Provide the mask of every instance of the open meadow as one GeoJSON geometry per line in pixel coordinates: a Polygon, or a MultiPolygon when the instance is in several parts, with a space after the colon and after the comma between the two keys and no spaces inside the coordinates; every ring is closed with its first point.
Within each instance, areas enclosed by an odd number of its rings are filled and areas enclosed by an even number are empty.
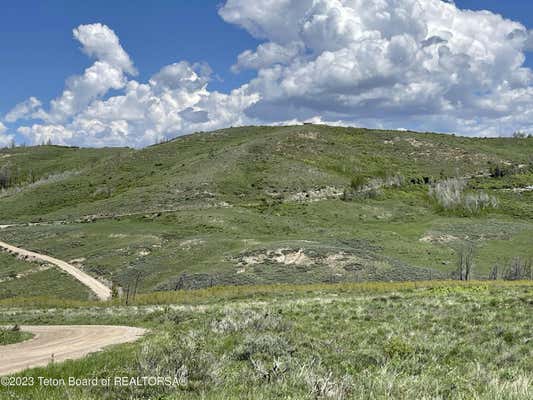
{"type": "Polygon", "coordinates": [[[74,303],[1,305],[0,324],[95,324],[140,326],[149,329],[149,333],[136,343],[117,346],[85,358],[26,371],[15,376],[37,379],[82,379],[155,376],[172,378],[172,384],[162,385],[113,383],[109,386],[80,386],[35,384],[25,387],[0,387],[0,399],[58,400],[67,398],[84,399],[277,399],[281,398],[320,399],[530,399],[532,394],[533,364],[532,327],[533,286],[527,282],[473,282],[451,282],[393,283],[217,288],[163,295],[142,295],[137,304],[74,303]]]}

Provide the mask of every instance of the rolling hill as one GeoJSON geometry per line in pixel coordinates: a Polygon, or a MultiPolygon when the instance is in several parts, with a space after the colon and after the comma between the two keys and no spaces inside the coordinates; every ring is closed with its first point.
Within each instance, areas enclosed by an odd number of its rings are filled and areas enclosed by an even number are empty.
{"type": "MultiPolygon", "coordinates": [[[[280,127],[243,127],[190,135],[139,150],[123,148],[90,149],[44,146],[0,150],[0,225],[12,225],[0,230],[0,240],[79,264],[87,273],[123,288],[137,286],[139,291],[174,290],[222,285],[390,280],[420,280],[449,278],[456,269],[458,255],[467,246],[474,250],[473,278],[486,278],[495,271],[500,278],[518,263],[525,266],[533,255],[533,138],[467,138],[441,134],[371,130],[314,125],[280,127]],[[459,182],[460,201],[451,207],[439,199],[437,185],[459,182]]],[[[2,290],[3,283],[21,287],[35,275],[25,274],[0,284],[0,297],[62,294],[45,280],[37,292],[2,290]]],[[[87,299],[87,291],[74,289],[66,292],[87,299]]],[[[8,267],[0,267],[0,279],[10,272],[8,267]]]]}

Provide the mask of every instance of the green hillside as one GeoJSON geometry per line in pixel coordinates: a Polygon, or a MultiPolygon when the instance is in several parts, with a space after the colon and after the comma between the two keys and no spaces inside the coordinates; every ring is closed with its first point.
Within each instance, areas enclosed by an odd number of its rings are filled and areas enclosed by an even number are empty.
{"type": "Polygon", "coordinates": [[[0,169],[18,177],[0,195],[0,224],[16,224],[0,231],[0,240],[48,254],[67,261],[75,259],[88,273],[108,279],[125,288],[138,275],[140,291],[183,289],[232,284],[299,283],[377,280],[408,280],[449,278],[456,269],[457,254],[466,246],[474,248],[473,277],[487,278],[495,265],[500,278],[515,263],[526,265],[533,254],[533,140],[465,138],[447,135],[306,125],[285,127],[243,127],[186,136],[141,150],[121,149],[77,149],[45,146],[0,150],[0,169]],[[437,182],[464,181],[461,203],[449,208],[430,194],[437,182]]]}

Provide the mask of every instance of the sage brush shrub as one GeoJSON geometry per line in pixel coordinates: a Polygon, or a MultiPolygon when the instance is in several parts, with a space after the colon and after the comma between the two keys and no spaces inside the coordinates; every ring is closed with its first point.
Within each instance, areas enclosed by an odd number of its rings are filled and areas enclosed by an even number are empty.
{"type": "Polygon", "coordinates": [[[489,209],[493,209],[498,207],[498,201],[494,196],[490,196],[484,192],[478,192],[472,193],[466,195],[464,199],[464,207],[471,212],[475,213],[489,209]]]}
{"type": "Polygon", "coordinates": [[[357,191],[364,187],[367,182],[367,178],[361,175],[356,175],[351,179],[350,183],[350,187],[355,191],[357,191]]]}
{"type": "Polygon", "coordinates": [[[486,210],[493,209],[498,207],[498,201],[494,196],[490,196],[484,192],[480,191],[465,193],[467,183],[465,179],[457,178],[452,178],[438,182],[429,188],[429,195],[437,202],[438,206],[444,210],[465,212],[468,214],[477,214],[486,210]]]}
{"type": "Polygon", "coordinates": [[[382,194],[382,189],[385,188],[401,187],[405,182],[404,176],[398,175],[392,175],[384,177],[367,178],[360,175],[356,175],[351,180],[349,188],[345,189],[341,197],[342,201],[351,201],[356,199],[361,200],[375,198],[382,194]]]}
{"type": "Polygon", "coordinates": [[[364,191],[371,191],[389,187],[401,187],[404,183],[404,178],[399,175],[391,175],[384,178],[378,177],[370,179],[364,184],[360,186],[359,190],[364,191]]]}
{"type": "Polygon", "coordinates": [[[466,181],[462,179],[455,178],[451,178],[437,183],[433,186],[429,188],[429,192],[431,196],[435,198],[439,205],[445,209],[453,209],[458,207],[462,203],[463,195],[464,190],[466,186],[466,181]]]}
{"type": "Polygon", "coordinates": [[[288,330],[290,326],[289,322],[284,320],[281,316],[277,315],[270,311],[260,313],[252,310],[247,310],[239,312],[231,310],[227,312],[223,318],[216,319],[211,322],[211,329],[214,333],[225,334],[244,331],[250,329],[256,332],[269,330],[279,332],[288,330]]]}
{"type": "Polygon", "coordinates": [[[217,359],[207,348],[204,338],[191,333],[185,335],[178,333],[167,333],[153,340],[145,343],[140,350],[137,360],[137,372],[139,376],[157,376],[177,378],[181,387],[193,387],[199,384],[205,384],[214,380],[215,372],[217,368],[217,359]]]}
{"type": "Polygon", "coordinates": [[[300,365],[295,374],[296,380],[304,382],[308,389],[310,398],[315,399],[330,399],[341,400],[348,399],[353,392],[354,386],[353,377],[349,375],[345,375],[341,377],[335,377],[332,372],[325,369],[321,364],[320,360],[314,359],[300,365]]]}
{"type": "MultiPolygon", "coordinates": [[[[220,380],[221,362],[208,348],[206,342],[207,338],[195,332],[166,331],[143,343],[136,352],[135,361],[120,371],[120,376],[137,377],[155,377],[169,379],[169,383],[162,385],[117,385],[90,387],[84,388],[88,391],[95,391],[98,399],[162,399],[184,390],[189,393],[198,393],[206,386],[219,384],[220,380]]],[[[94,397],[80,397],[85,399],[94,397]]]]}
{"type": "Polygon", "coordinates": [[[290,368],[290,361],[285,361],[277,358],[270,364],[266,363],[260,360],[252,359],[250,360],[252,365],[253,370],[257,378],[259,378],[261,381],[265,381],[269,383],[283,379],[290,368]]]}
{"type": "Polygon", "coordinates": [[[290,345],[285,338],[279,335],[268,334],[259,334],[253,333],[246,336],[241,344],[234,350],[234,357],[238,360],[264,359],[270,359],[291,354],[294,350],[290,345]]]}

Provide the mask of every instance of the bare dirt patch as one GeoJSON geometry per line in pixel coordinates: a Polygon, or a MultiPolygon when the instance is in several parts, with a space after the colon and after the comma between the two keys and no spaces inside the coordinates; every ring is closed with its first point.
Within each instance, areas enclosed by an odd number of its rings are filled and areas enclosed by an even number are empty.
{"type": "Polygon", "coordinates": [[[290,195],[285,199],[288,201],[302,202],[309,201],[316,201],[328,199],[334,199],[339,198],[344,194],[344,189],[331,186],[326,186],[328,187],[311,189],[299,192],[290,195]]]}
{"type": "Polygon", "coordinates": [[[186,240],[179,243],[180,248],[187,250],[191,250],[193,247],[197,247],[202,245],[206,242],[204,240],[200,239],[188,239],[190,240],[186,240]]]}
{"type": "Polygon", "coordinates": [[[421,242],[426,243],[448,243],[461,240],[461,239],[455,236],[449,234],[435,233],[429,233],[418,240],[421,242]]]}

